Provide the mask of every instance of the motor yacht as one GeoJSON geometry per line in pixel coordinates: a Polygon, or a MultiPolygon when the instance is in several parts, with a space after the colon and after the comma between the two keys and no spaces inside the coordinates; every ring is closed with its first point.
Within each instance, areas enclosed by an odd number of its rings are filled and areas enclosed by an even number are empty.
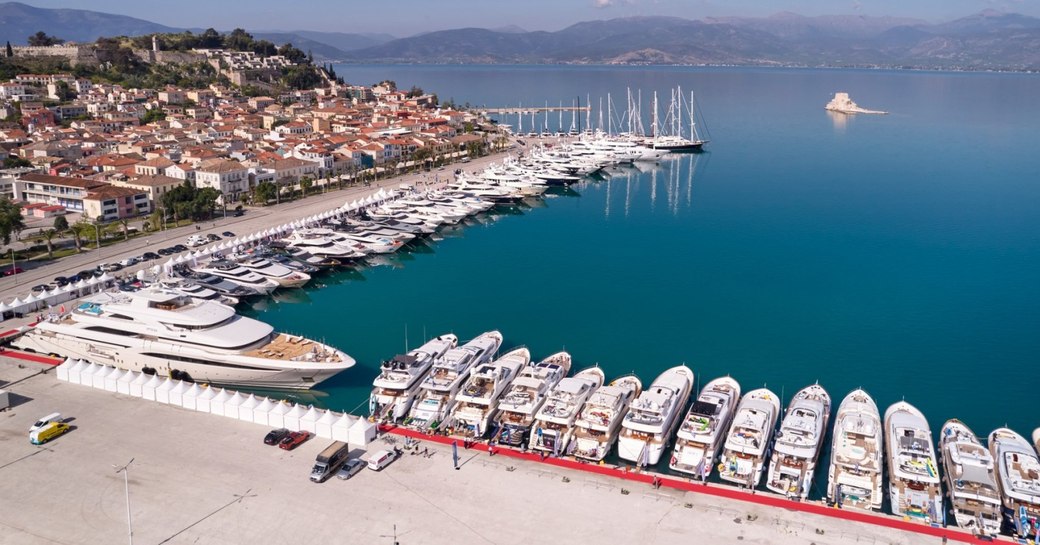
{"type": "Polygon", "coordinates": [[[708,383],[691,406],[679,428],[675,447],[669,466],[672,470],[694,475],[704,480],[709,476],[733,417],[741,394],[739,383],[729,376],[718,378],[708,383]]]}
{"type": "Polygon", "coordinates": [[[281,285],[277,282],[243,267],[239,264],[232,261],[216,260],[199,264],[191,268],[196,272],[203,275],[207,274],[222,278],[238,285],[255,290],[261,294],[268,294],[281,285]]]}
{"type": "Polygon", "coordinates": [[[549,393],[545,402],[536,414],[532,432],[529,441],[529,448],[550,453],[554,455],[569,454],[566,449],[571,439],[579,412],[592,393],[604,384],[605,377],[603,371],[596,366],[581,371],[574,376],[562,379],[549,393]]]}
{"type": "Polygon", "coordinates": [[[623,421],[618,443],[619,458],[644,466],[656,465],[670,440],[690,395],[695,375],[686,365],[680,365],[667,370],[656,378],[649,388],[643,391],[632,403],[623,421]]]}
{"type": "Polygon", "coordinates": [[[790,498],[806,499],[812,487],[812,481],[827,429],[831,405],[831,397],[819,384],[813,384],[797,392],[788,406],[774,441],[773,453],[770,459],[766,482],[767,489],[790,498]]]}
{"type": "Polygon", "coordinates": [[[501,345],[503,338],[499,331],[490,331],[482,334],[464,345],[448,350],[441,357],[436,359],[431,370],[419,386],[421,390],[416,401],[409,411],[405,424],[415,429],[437,430],[441,427],[456,401],[456,395],[467,379],[472,368],[480,365],[493,358],[501,345]]]}
{"type": "Polygon", "coordinates": [[[308,228],[304,229],[296,229],[282,240],[290,249],[296,249],[305,251],[322,259],[333,260],[341,264],[347,264],[364,256],[368,252],[360,251],[352,244],[341,244],[334,239],[336,234],[332,229],[322,228],[308,228]]]}
{"type": "Polygon", "coordinates": [[[407,415],[419,390],[419,386],[436,360],[444,355],[449,350],[457,346],[458,338],[452,334],[444,334],[428,341],[421,346],[402,355],[395,356],[390,360],[382,362],[379,373],[374,380],[369,402],[369,413],[379,421],[398,421],[407,415]]]}
{"type": "Polygon", "coordinates": [[[353,358],[330,346],[297,336],[275,332],[270,325],[239,315],[229,306],[210,301],[201,301],[159,288],[130,292],[100,293],[86,300],[65,314],[43,321],[14,341],[14,345],[25,350],[87,360],[124,369],[197,382],[264,388],[308,389],[355,364],[353,358]]]}
{"type": "Polygon", "coordinates": [[[254,296],[262,294],[258,290],[206,273],[199,273],[193,270],[186,268],[182,268],[177,270],[176,274],[190,282],[214,291],[223,296],[233,298],[239,300],[246,297],[254,296]]]}
{"type": "Polygon", "coordinates": [[[771,390],[760,388],[750,392],[741,399],[725,442],[719,465],[720,479],[751,489],[757,487],[765,468],[765,462],[768,457],[774,429],[780,412],[780,400],[771,390]]]}
{"type": "Polygon", "coordinates": [[[989,449],[997,468],[998,483],[1002,499],[1002,512],[1004,520],[1015,536],[1021,539],[1037,538],[1040,525],[1040,460],[1035,449],[1019,434],[1008,428],[999,428],[990,434],[988,440],[989,449]]]}
{"type": "Polygon", "coordinates": [[[874,400],[862,389],[856,389],[848,394],[840,404],[836,414],[831,450],[831,459],[828,472],[827,502],[832,505],[879,511],[882,506],[882,467],[883,437],[880,413],[874,400]]]}
{"type": "Polygon", "coordinates": [[[215,301],[233,307],[239,303],[239,299],[229,295],[222,294],[215,290],[182,277],[166,277],[158,281],[159,286],[167,290],[201,300],[215,301]]]}
{"type": "Polygon", "coordinates": [[[594,391],[581,410],[575,423],[573,443],[574,447],[567,447],[575,457],[596,462],[603,460],[617,438],[622,421],[631,403],[642,392],[642,382],[634,375],[626,375],[594,391]]]}
{"type": "Polygon", "coordinates": [[[489,431],[492,417],[497,409],[499,400],[512,382],[530,363],[530,351],[522,347],[513,350],[493,361],[479,366],[472,371],[469,378],[458,394],[456,402],[449,418],[449,424],[456,435],[472,438],[482,438],[489,431]]]}
{"type": "Polygon", "coordinates": [[[243,268],[275,282],[281,287],[286,288],[295,288],[302,287],[311,280],[311,276],[304,272],[294,270],[280,264],[275,263],[265,258],[245,256],[236,262],[243,268]]]}
{"type": "Polygon", "coordinates": [[[571,364],[571,356],[566,352],[558,352],[533,365],[524,368],[499,401],[499,412],[494,418],[496,431],[492,440],[515,446],[524,445],[536,414],[544,402],[549,391],[568,374],[571,364]]]}
{"type": "Polygon", "coordinates": [[[362,245],[369,253],[384,254],[396,252],[403,244],[401,241],[383,237],[378,237],[368,236],[352,232],[342,232],[338,235],[356,244],[362,245]]]}
{"type": "Polygon", "coordinates": [[[966,425],[954,418],[945,423],[940,432],[940,453],[947,493],[957,526],[978,535],[995,536],[999,534],[1001,525],[1001,498],[997,482],[996,469],[993,457],[966,425]]]}
{"type": "Polygon", "coordinates": [[[921,412],[904,400],[894,404],[887,409],[884,416],[888,473],[889,500],[893,514],[908,517],[927,523],[944,524],[945,518],[938,466],[929,425],[921,412]]]}

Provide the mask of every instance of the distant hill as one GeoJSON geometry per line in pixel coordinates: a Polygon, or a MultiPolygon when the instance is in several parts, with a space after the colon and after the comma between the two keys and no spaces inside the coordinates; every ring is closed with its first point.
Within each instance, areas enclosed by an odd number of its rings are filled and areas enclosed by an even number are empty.
{"type": "Polygon", "coordinates": [[[29,36],[41,30],[48,34],[68,41],[83,42],[92,42],[102,36],[135,36],[143,34],[177,32],[181,30],[131,17],[77,9],[49,9],[39,8],[16,2],[0,3],[0,40],[9,41],[14,45],[25,45],[29,36]]]}
{"type": "MultiPolygon", "coordinates": [[[[379,45],[394,40],[394,36],[388,34],[368,33],[356,33],[324,32],[304,30],[294,30],[284,34],[292,34],[331,46],[343,52],[379,45]]],[[[254,35],[259,34],[254,31],[254,35]]]]}

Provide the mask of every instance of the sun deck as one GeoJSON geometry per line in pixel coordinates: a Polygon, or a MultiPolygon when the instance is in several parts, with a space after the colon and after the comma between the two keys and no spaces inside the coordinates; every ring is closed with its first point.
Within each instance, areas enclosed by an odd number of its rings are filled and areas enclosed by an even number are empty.
{"type": "Polygon", "coordinates": [[[295,336],[283,333],[279,333],[268,343],[258,348],[245,352],[245,356],[276,360],[307,361],[323,361],[333,363],[338,363],[342,361],[338,353],[329,350],[321,344],[307,339],[301,336],[295,336]]]}

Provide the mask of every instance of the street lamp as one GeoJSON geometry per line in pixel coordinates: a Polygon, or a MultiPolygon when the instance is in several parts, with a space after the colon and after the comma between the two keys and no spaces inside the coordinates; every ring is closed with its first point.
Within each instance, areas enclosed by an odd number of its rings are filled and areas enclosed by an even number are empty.
{"type": "Polygon", "coordinates": [[[130,503],[128,480],[128,468],[135,458],[130,458],[132,459],[123,466],[119,467],[114,465],[112,466],[116,471],[117,474],[122,472],[124,476],[124,479],[126,498],[128,525],[128,532],[129,544],[133,545],[133,540],[132,523],[130,503]]]}
{"type": "Polygon", "coordinates": [[[95,222],[91,224],[95,229],[97,249],[98,249],[98,257],[100,262],[101,256],[101,252],[100,233],[99,224],[95,222]]]}

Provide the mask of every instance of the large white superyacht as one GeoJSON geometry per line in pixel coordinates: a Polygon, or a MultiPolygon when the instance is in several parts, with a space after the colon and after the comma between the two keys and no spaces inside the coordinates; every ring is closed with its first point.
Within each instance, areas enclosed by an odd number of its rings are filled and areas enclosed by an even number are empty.
{"type": "Polygon", "coordinates": [[[944,524],[945,518],[938,467],[930,429],[926,419],[920,411],[905,401],[900,401],[890,406],[885,412],[886,450],[887,454],[889,498],[893,514],[915,518],[926,523],[944,524]]]}
{"type": "Polygon", "coordinates": [[[818,459],[827,429],[831,405],[831,397],[819,384],[813,384],[796,393],[787,409],[776,436],[766,481],[766,489],[793,498],[806,499],[810,490],[818,459]]]}
{"type": "Polygon", "coordinates": [[[709,476],[733,417],[741,394],[739,383],[733,378],[726,376],[711,381],[701,391],[698,397],[691,406],[680,426],[677,436],[676,444],[669,466],[672,470],[698,476],[703,480],[709,476]]]}
{"type": "Polygon", "coordinates": [[[596,366],[581,371],[574,376],[562,379],[549,393],[546,401],[536,414],[529,443],[530,448],[558,455],[567,454],[566,449],[573,433],[578,414],[590,395],[603,384],[605,377],[603,371],[596,366]]]}
{"type": "Polygon", "coordinates": [[[996,470],[993,457],[967,426],[958,420],[952,419],[945,423],[940,432],[940,449],[946,487],[955,520],[958,526],[977,535],[995,536],[999,534],[1001,523],[1001,499],[997,483],[996,470]]]}
{"type": "Polygon", "coordinates": [[[997,467],[999,484],[1003,503],[1002,513],[1005,521],[1018,537],[1025,539],[1039,535],[1037,530],[1040,525],[1040,460],[1035,449],[1019,434],[1008,428],[1000,428],[989,434],[988,445],[997,467]]]}
{"type": "Polygon", "coordinates": [[[334,348],[305,338],[276,332],[268,324],[236,314],[231,307],[216,302],[195,300],[187,296],[158,289],[149,289],[135,292],[100,293],[86,300],[64,315],[43,321],[13,342],[16,347],[42,353],[53,353],[129,370],[208,383],[269,388],[308,389],[355,364],[354,359],[334,348]]]}
{"type": "Polygon", "coordinates": [[[874,400],[862,389],[856,389],[848,394],[841,403],[836,413],[828,475],[827,500],[829,504],[878,511],[882,506],[882,465],[883,437],[880,413],[874,400]]]}
{"type": "Polygon", "coordinates": [[[634,375],[626,375],[615,380],[609,384],[598,388],[589,398],[581,410],[575,423],[573,455],[578,458],[600,462],[606,456],[618,435],[622,421],[631,403],[642,392],[642,382],[634,375]]]}
{"type": "Polygon", "coordinates": [[[373,382],[373,389],[370,395],[369,406],[370,415],[379,420],[398,421],[406,416],[419,390],[419,386],[436,359],[441,357],[449,350],[456,347],[458,340],[454,334],[445,334],[432,339],[421,346],[402,355],[398,355],[381,364],[379,373],[373,382]]]}
{"type": "Polygon", "coordinates": [[[509,390],[501,398],[499,404],[499,412],[495,419],[496,434],[492,440],[515,446],[523,445],[534,421],[534,416],[545,400],[548,391],[568,374],[572,360],[567,352],[561,351],[546,358],[535,365],[526,367],[510,386],[509,390]]]}
{"type": "Polygon", "coordinates": [[[622,423],[622,427],[618,442],[618,453],[620,458],[645,466],[652,466],[657,464],[668,443],[689,398],[694,380],[694,374],[686,365],[680,365],[667,370],[663,373],[633,401],[622,423]]]}
{"type": "Polygon", "coordinates": [[[441,357],[436,359],[431,370],[420,385],[421,392],[409,412],[405,424],[416,429],[438,429],[454,405],[458,391],[466,380],[472,368],[488,361],[494,357],[503,340],[501,333],[497,331],[490,331],[482,334],[462,346],[450,349],[441,357]]]}
{"type": "Polygon", "coordinates": [[[771,391],[765,388],[760,388],[746,394],[740,402],[725,442],[719,465],[721,479],[752,489],[758,485],[764,470],[780,409],[779,398],[771,391]]]}
{"type": "Polygon", "coordinates": [[[504,393],[509,385],[530,362],[530,353],[527,348],[521,347],[511,351],[492,362],[483,364],[473,370],[469,378],[457,396],[456,404],[449,417],[449,426],[453,429],[455,434],[473,438],[482,438],[490,428],[491,419],[497,407],[499,399],[504,393]]]}

